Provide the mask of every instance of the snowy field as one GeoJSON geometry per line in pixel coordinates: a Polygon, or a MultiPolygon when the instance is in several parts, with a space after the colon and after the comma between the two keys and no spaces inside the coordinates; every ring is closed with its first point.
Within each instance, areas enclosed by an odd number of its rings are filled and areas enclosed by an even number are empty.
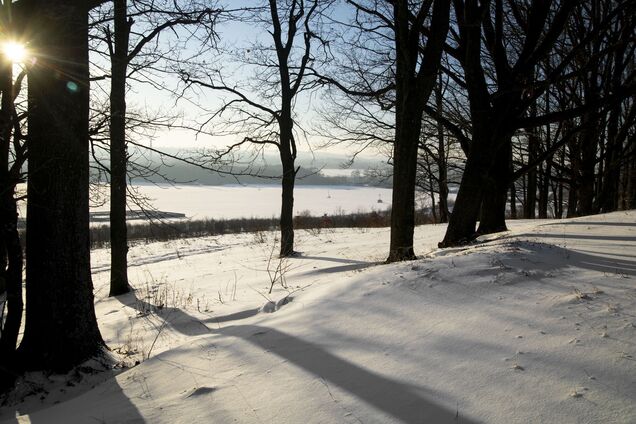
{"type": "Polygon", "coordinates": [[[557,221],[511,221],[511,231],[494,235],[469,248],[436,249],[446,229],[443,225],[417,227],[415,249],[421,258],[413,262],[384,265],[389,237],[388,229],[297,232],[297,247],[303,254],[283,262],[271,258],[273,234],[243,234],[138,245],[130,249],[130,275],[136,293],[108,299],[108,250],[93,251],[93,263],[97,314],[103,336],[112,350],[110,361],[94,361],[66,376],[28,375],[9,400],[22,402],[0,408],[0,421],[7,423],[574,423],[636,423],[636,211],[557,221]],[[272,294],[268,293],[276,269],[284,269],[284,286],[277,279],[272,294]],[[111,370],[95,374],[100,367],[111,370]]]}
{"type": "MultiPolygon", "coordinates": [[[[151,200],[152,205],[158,210],[185,214],[189,219],[215,218],[269,218],[280,215],[281,190],[280,185],[235,185],[215,186],[193,185],[141,185],[136,187],[139,193],[151,200]]],[[[330,186],[296,186],[294,192],[294,215],[298,215],[307,211],[314,216],[330,215],[334,214],[379,211],[391,208],[391,190],[376,187],[330,186]]],[[[96,211],[108,211],[108,204],[92,209],[96,211]]],[[[129,205],[133,209],[138,209],[137,205],[129,205]]]]}

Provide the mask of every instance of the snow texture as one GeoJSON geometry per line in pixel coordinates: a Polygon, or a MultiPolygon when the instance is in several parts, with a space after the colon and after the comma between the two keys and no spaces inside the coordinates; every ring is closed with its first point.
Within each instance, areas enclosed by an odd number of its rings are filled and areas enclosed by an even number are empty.
{"type": "Polygon", "coordinates": [[[92,362],[66,376],[27,375],[0,410],[2,423],[301,423],[636,423],[636,211],[559,221],[512,221],[508,232],[491,235],[466,248],[436,249],[445,229],[443,225],[420,226],[416,231],[417,261],[385,265],[389,229],[352,229],[297,232],[297,247],[302,254],[286,260],[271,259],[275,233],[266,234],[266,243],[252,233],[138,245],[130,250],[130,276],[136,292],[117,298],[108,298],[108,250],[93,251],[97,317],[106,342],[113,350],[108,358],[92,362]],[[279,279],[268,295],[274,268],[285,269],[284,288],[279,279]]]}

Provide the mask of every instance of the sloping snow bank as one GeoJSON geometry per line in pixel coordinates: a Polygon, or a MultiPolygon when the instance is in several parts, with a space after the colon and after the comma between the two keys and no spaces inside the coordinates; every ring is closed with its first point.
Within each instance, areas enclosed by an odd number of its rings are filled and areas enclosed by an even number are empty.
{"type": "Polygon", "coordinates": [[[86,386],[73,397],[60,395],[50,383],[44,401],[33,395],[20,404],[0,409],[2,422],[62,423],[107,422],[188,423],[198,422],[363,423],[636,423],[636,212],[623,212],[571,220],[513,222],[512,231],[496,235],[471,248],[434,249],[444,232],[444,226],[418,227],[416,249],[424,257],[413,262],[380,266],[389,241],[387,229],[300,233],[298,243],[302,256],[281,262],[271,259],[271,245],[250,234],[137,246],[131,250],[131,275],[138,292],[118,299],[107,299],[107,251],[94,252],[97,309],[103,334],[110,346],[125,354],[119,358],[129,363],[149,355],[149,359],[88,391],[86,386]],[[274,293],[267,294],[274,269],[284,269],[286,290],[277,279],[274,293]],[[289,296],[291,301],[266,314],[260,306],[289,296]],[[47,398],[62,401],[55,406],[47,398]]]}

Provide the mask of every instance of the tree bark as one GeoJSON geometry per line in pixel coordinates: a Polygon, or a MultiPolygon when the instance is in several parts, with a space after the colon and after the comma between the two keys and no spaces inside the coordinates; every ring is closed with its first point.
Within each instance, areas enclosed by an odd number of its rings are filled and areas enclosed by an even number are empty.
{"type": "MultiPolygon", "coordinates": [[[[449,215],[448,206],[448,197],[449,191],[448,187],[447,164],[444,130],[442,123],[438,121],[437,125],[438,135],[438,156],[437,158],[439,186],[439,222],[447,224],[449,215]]],[[[436,99],[437,112],[441,115],[443,112],[442,77],[440,72],[438,79],[438,83],[435,91],[436,99]]]]}
{"type": "Polygon", "coordinates": [[[436,82],[443,46],[449,26],[450,2],[443,0],[435,0],[429,11],[423,3],[415,19],[412,13],[408,1],[400,0],[393,3],[396,58],[396,102],[393,179],[390,246],[387,262],[411,260],[416,258],[413,247],[415,220],[415,196],[417,157],[417,152],[420,140],[422,115],[436,82]],[[430,13],[431,19],[431,33],[421,55],[421,26],[425,23],[418,20],[430,13]]]}
{"type": "Polygon", "coordinates": [[[510,209],[511,207],[510,215],[512,219],[517,219],[517,215],[516,196],[516,189],[515,182],[510,183],[510,209]]]}
{"type": "MultiPolygon", "coordinates": [[[[0,111],[0,220],[0,224],[4,225],[8,218],[9,211],[6,207],[4,200],[9,191],[9,157],[12,113],[11,112],[13,102],[12,95],[12,64],[7,60],[0,56],[0,89],[2,96],[2,103],[0,111]]],[[[6,244],[4,233],[0,228],[0,294],[5,292],[6,288],[6,270],[8,263],[6,244]]],[[[2,16],[2,23],[6,25],[5,21],[6,7],[3,3],[1,10],[2,16]]]]}
{"type": "Polygon", "coordinates": [[[280,155],[283,170],[282,183],[282,197],[280,223],[281,237],[280,257],[287,257],[294,254],[294,234],[293,217],[294,195],[295,178],[297,172],[293,155],[285,149],[282,149],[280,155]]]}
{"type": "Polygon", "coordinates": [[[636,155],[633,155],[630,164],[629,169],[626,176],[626,188],[624,198],[625,196],[625,205],[624,209],[632,209],[636,208],[636,155]]]}
{"type": "Polygon", "coordinates": [[[486,175],[489,169],[488,152],[479,138],[474,135],[472,140],[470,153],[467,157],[466,163],[453,209],[444,239],[437,245],[441,248],[453,246],[466,243],[474,239],[476,236],[475,228],[480,211],[483,197],[483,190],[487,182],[486,175]]]}
{"type": "MultiPolygon", "coordinates": [[[[22,270],[23,264],[22,249],[17,228],[18,219],[16,202],[14,196],[16,182],[12,175],[12,168],[9,163],[9,155],[13,124],[14,107],[13,64],[8,60],[0,58],[0,89],[2,93],[2,98],[0,112],[0,293],[6,292],[6,319],[4,324],[0,322],[2,329],[0,340],[0,355],[3,359],[2,365],[10,367],[14,365],[14,355],[22,319],[23,309],[22,270]]],[[[6,31],[10,34],[13,24],[11,17],[11,2],[5,2],[2,6],[2,23],[6,31]]],[[[22,166],[16,155],[16,163],[12,166],[22,166]]]]}
{"type": "MultiPolygon", "coordinates": [[[[537,196],[536,197],[537,187],[537,167],[534,167],[529,170],[527,174],[526,201],[524,205],[524,218],[529,219],[535,219],[536,204],[537,196]]],[[[528,163],[532,162],[536,160],[539,140],[536,134],[536,129],[534,128],[526,129],[528,145],[528,163]]]]}
{"type": "Polygon", "coordinates": [[[4,222],[2,230],[3,234],[2,237],[6,249],[8,265],[4,274],[6,280],[7,308],[6,320],[2,329],[2,334],[0,340],[0,355],[6,360],[11,360],[15,351],[20,328],[22,321],[22,317],[24,306],[23,300],[22,279],[23,257],[19,234],[17,228],[17,210],[16,203],[13,197],[13,189],[8,193],[3,195],[2,204],[4,222]]]}
{"type": "Polygon", "coordinates": [[[481,210],[480,223],[477,234],[487,234],[499,232],[507,230],[505,219],[505,215],[508,191],[510,183],[512,171],[512,144],[510,139],[503,141],[497,141],[494,145],[499,147],[496,150],[494,162],[491,164],[487,182],[484,189],[481,210]]]}
{"type": "Polygon", "coordinates": [[[130,291],[127,270],[127,255],[128,251],[126,219],[127,171],[127,157],[125,124],[126,114],[126,75],[128,59],[129,25],[127,21],[127,0],[114,0],[114,53],[111,58],[112,62],[110,103],[111,114],[110,119],[110,227],[111,261],[110,291],[109,296],[117,296],[130,291]]]}
{"type": "Polygon", "coordinates": [[[595,178],[596,174],[595,169],[598,144],[598,119],[596,119],[596,113],[590,113],[584,117],[583,122],[584,129],[580,137],[581,149],[580,175],[577,187],[577,192],[578,204],[577,215],[589,215],[594,213],[595,185],[595,178]]]}
{"type": "Polygon", "coordinates": [[[549,197],[550,181],[550,177],[552,170],[551,164],[551,160],[548,160],[545,165],[545,169],[541,170],[539,182],[538,213],[538,219],[544,219],[548,218],[548,207],[549,197]]]}
{"type": "Polygon", "coordinates": [[[390,250],[387,262],[410,260],[416,259],[413,247],[413,242],[415,222],[415,202],[416,162],[421,123],[422,112],[412,106],[403,108],[398,105],[396,113],[396,121],[401,122],[396,127],[393,158],[394,162],[393,173],[390,250]]]}
{"type": "Polygon", "coordinates": [[[20,348],[21,358],[26,369],[40,369],[64,372],[100,352],[103,346],[95,315],[90,263],[88,180],[89,77],[88,62],[88,6],[83,2],[65,0],[54,2],[42,0],[22,0],[28,3],[28,26],[33,36],[31,46],[36,51],[45,52],[34,66],[29,67],[29,105],[28,116],[29,142],[27,227],[26,312],[25,332],[20,348]]]}

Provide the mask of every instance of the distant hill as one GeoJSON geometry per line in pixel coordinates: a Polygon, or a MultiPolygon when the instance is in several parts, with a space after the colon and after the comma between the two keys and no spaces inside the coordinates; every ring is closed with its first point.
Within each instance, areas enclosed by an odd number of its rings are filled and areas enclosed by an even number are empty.
{"type": "MultiPolygon", "coordinates": [[[[236,164],[232,166],[218,167],[220,172],[216,172],[151,152],[144,152],[144,156],[132,154],[137,166],[131,166],[131,181],[136,184],[147,183],[160,183],[168,181],[185,184],[219,185],[234,184],[278,184],[282,171],[277,155],[269,154],[252,163],[236,164]]],[[[349,167],[348,158],[344,155],[325,153],[318,154],[300,153],[296,163],[300,167],[297,178],[297,185],[352,185],[386,187],[391,187],[390,169],[383,158],[373,158],[367,157],[357,158],[349,167]],[[343,172],[330,173],[325,170],[342,170],[343,168],[352,172],[343,172]]],[[[172,156],[188,158],[196,157],[196,152],[168,148],[164,151],[172,156]]],[[[100,162],[107,166],[109,160],[101,158],[100,162]]]]}

